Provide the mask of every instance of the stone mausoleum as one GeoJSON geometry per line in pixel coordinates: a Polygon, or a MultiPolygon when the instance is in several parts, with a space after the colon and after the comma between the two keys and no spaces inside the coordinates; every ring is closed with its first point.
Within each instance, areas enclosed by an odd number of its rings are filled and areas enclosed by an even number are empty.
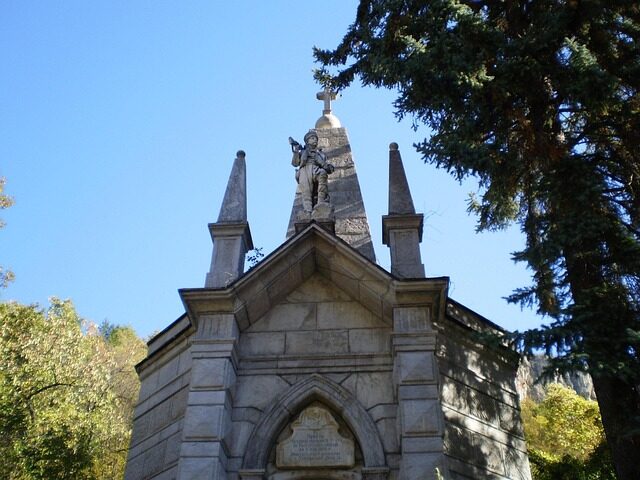
{"type": "Polygon", "coordinates": [[[382,218],[384,244],[390,248],[391,272],[377,265],[347,132],[331,111],[331,95],[325,91],[317,96],[325,102],[323,114],[301,144],[290,138],[298,186],[285,242],[253,268],[244,272],[245,254],[254,247],[247,218],[245,153],[240,150],[234,162],[218,220],[208,225],[213,241],[212,262],[203,287],[179,290],[186,312],[149,341],[148,357],[137,366],[141,383],[125,477],[129,480],[392,480],[465,479],[526,480],[531,478],[515,386],[518,357],[513,351],[484,340],[486,332],[500,334],[501,328],[448,296],[448,277],[426,278],[420,254],[424,215],[415,211],[397,144],[389,145],[389,210],[382,218]]]}

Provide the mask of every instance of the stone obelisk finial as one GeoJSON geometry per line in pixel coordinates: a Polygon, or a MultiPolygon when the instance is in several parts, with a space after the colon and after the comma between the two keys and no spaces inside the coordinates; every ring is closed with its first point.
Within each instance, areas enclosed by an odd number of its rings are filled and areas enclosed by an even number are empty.
{"type": "Polygon", "coordinates": [[[246,155],[244,151],[239,150],[236,155],[229,178],[217,222],[247,222],[247,217],[246,175],[246,163],[245,159],[246,155]]]}
{"type": "Polygon", "coordinates": [[[382,218],[383,228],[383,243],[390,247],[391,259],[391,273],[400,278],[421,278],[425,276],[425,271],[422,263],[419,245],[422,239],[423,227],[423,214],[416,214],[399,150],[397,143],[391,143],[389,154],[389,213],[382,218]]]}
{"type": "Polygon", "coordinates": [[[317,129],[336,128],[340,128],[341,124],[338,118],[332,113],[331,106],[331,101],[337,99],[337,94],[326,87],[324,90],[316,94],[316,98],[324,102],[323,115],[316,121],[315,128],[317,129]]]}
{"type": "Polygon", "coordinates": [[[244,262],[247,251],[253,249],[253,245],[247,217],[246,182],[246,174],[245,151],[239,150],[234,161],[217,222],[208,225],[213,242],[213,249],[210,270],[206,277],[205,288],[224,288],[241,276],[244,270],[244,262]]]}

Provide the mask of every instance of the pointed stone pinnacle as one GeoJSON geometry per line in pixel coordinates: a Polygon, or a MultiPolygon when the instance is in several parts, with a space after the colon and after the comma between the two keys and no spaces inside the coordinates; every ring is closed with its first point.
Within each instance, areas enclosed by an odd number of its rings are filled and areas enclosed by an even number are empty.
{"type": "Polygon", "coordinates": [[[415,210],[405,172],[397,143],[394,142],[389,145],[389,188],[388,215],[399,214],[415,214],[415,210]]]}
{"type": "Polygon", "coordinates": [[[246,174],[245,151],[239,150],[233,164],[218,218],[217,222],[247,222],[247,216],[246,174]]]}

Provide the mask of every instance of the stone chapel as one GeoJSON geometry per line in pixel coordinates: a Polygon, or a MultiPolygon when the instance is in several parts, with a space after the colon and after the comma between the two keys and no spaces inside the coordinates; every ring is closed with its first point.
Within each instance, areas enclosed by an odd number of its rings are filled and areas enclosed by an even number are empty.
{"type": "Polygon", "coordinates": [[[323,114],[302,145],[289,139],[300,178],[285,242],[254,267],[244,272],[245,254],[253,248],[247,215],[245,154],[240,150],[233,164],[218,220],[208,225],[213,242],[212,264],[203,287],[178,290],[186,312],[148,342],[148,356],[136,367],[141,381],[125,475],[126,480],[460,480],[464,479],[531,480],[515,385],[518,355],[507,348],[482,339],[489,333],[500,335],[503,329],[448,296],[449,277],[426,278],[419,247],[422,238],[423,215],[415,211],[397,143],[389,146],[389,213],[382,217],[383,243],[390,248],[391,272],[377,265],[348,135],[331,109],[328,91],[317,95],[326,102],[323,114]]]}

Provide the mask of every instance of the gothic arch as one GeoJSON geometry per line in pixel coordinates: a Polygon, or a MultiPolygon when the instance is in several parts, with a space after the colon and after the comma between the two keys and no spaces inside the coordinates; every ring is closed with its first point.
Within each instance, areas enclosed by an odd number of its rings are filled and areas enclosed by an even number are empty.
{"type": "Polygon", "coordinates": [[[311,402],[317,400],[323,402],[340,414],[355,436],[360,445],[363,456],[365,468],[385,467],[385,457],[381,441],[376,426],[366,411],[353,395],[344,388],[321,375],[314,374],[304,380],[292,386],[262,418],[255,427],[248,441],[246,453],[243,460],[242,470],[264,469],[267,463],[270,450],[278,434],[302,408],[311,402]]]}

